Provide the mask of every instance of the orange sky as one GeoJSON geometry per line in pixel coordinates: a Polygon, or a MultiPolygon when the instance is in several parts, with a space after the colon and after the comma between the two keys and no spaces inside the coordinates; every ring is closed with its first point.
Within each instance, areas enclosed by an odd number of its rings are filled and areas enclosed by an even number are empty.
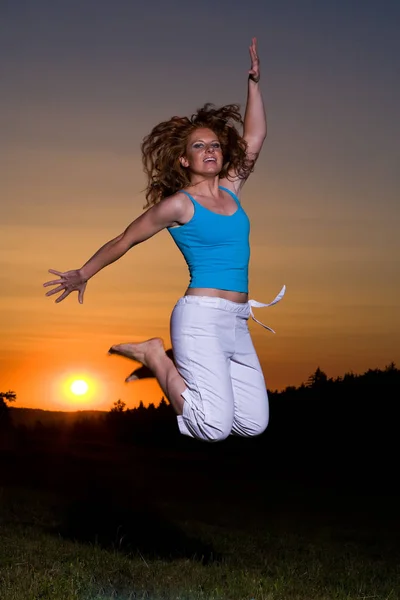
{"type": "Polygon", "coordinates": [[[276,330],[275,336],[252,322],[250,326],[270,390],[300,384],[319,365],[330,377],[400,362],[399,194],[398,87],[394,88],[390,62],[381,61],[382,39],[391,40],[389,28],[376,35],[375,44],[344,22],[337,53],[319,35],[318,23],[303,24],[308,46],[279,25],[286,16],[276,13],[264,28],[257,26],[256,16],[231,17],[231,26],[222,31],[214,64],[205,69],[203,46],[189,45],[190,35],[183,33],[184,53],[167,43],[148,68],[142,58],[146,36],[137,23],[128,32],[122,20],[116,19],[109,34],[129,46],[101,46],[99,40],[108,26],[106,4],[100,22],[91,24],[81,37],[71,29],[74,44],[87,44],[81,58],[71,40],[57,39],[56,32],[64,32],[62,18],[46,24],[38,13],[24,30],[16,13],[9,25],[8,88],[1,105],[6,131],[0,141],[0,390],[16,390],[19,406],[72,410],[78,408],[108,409],[119,397],[132,407],[140,401],[159,401],[161,394],[156,385],[138,381],[125,386],[124,379],[132,367],[126,359],[107,356],[107,349],[114,343],[162,336],[169,344],[169,314],[188,283],[184,261],[166,231],[137,248],[89,282],[83,307],[72,296],[58,306],[44,296],[43,282],[48,279],[47,268],[65,270],[79,267],[99,246],[122,231],[142,210],[144,181],[141,170],[139,148],[141,139],[155,123],[176,114],[188,114],[206,101],[244,103],[247,62],[247,41],[258,34],[263,65],[263,88],[268,103],[269,137],[254,174],[244,188],[242,201],[252,221],[251,297],[269,303],[285,283],[288,291],[283,301],[271,308],[258,310],[256,316],[276,330]],[[90,378],[92,394],[75,400],[63,390],[64,381],[73,375],[90,378]],[[358,41],[369,67],[360,66],[358,54],[345,51],[346,37],[358,41]],[[235,47],[227,58],[222,49],[233,31],[237,32],[235,47]],[[53,31],[53,37],[42,37],[40,27],[53,31]],[[290,56],[278,54],[281,47],[292,48],[290,56]],[[89,40],[98,44],[91,56],[89,40]]]}
{"type": "MultiPolygon", "coordinates": [[[[133,195],[132,210],[123,198],[114,202],[120,208],[97,211],[92,202],[93,225],[79,222],[79,207],[68,207],[68,191],[58,192],[57,217],[47,224],[1,226],[1,248],[4,290],[0,299],[2,336],[1,340],[2,388],[17,390],[19,406],[72,409],[78,407],[108,408],[119,397],[132,406],[143,400],[159,401],[161,394],[156,386],[141,381],[127,385],[122,382],[132,367],[128,360],[107,356],[107,350],[114,342],[142,340],[154,336],[163,336],[168,343],[169,314],[187,281],[186,266],[166,231],[129,253],[122,260],[103,271],[88,284],[84,305],[79,305],[75,296],[58,305],[45,296],[41,284],[47,277],[46,268],[66,269],[79,265],[101,244],[118,233],[141,208],[141,195],[133,195]],[[62,392],[62,382],[71,375],[87,376],[97,384],[96,396],[91,399],[82,396],[81,405],[62,392]]],[[[301,198],[295,190],[282,185],[284,196],[271,191],[267,182],[260,186],[264,166],[268,170],[268,151],[243,193],[243,202],[252,220],[251,296],[262,302],[270,302],[284,283],[288,286],[285,298],[273,308],[257,310],[257,317],[277,330],[276,336],[251,323],[251,328],[270,389],[300,384],[318,365],[333,376],[349,370],[361,371],[399,360],[399,320],[395,299],[399,297],[399,282],[396,276],[397,228],[376,218],[373,228],[364,220],[347,215],[347,219],[325,214],[305,214],[304,206],[312,202],[312,197],[301,198]],[[302,210],[289,208],[294,195],[302,210]],[[265,197],[274,197],[273,202],[266,202],[265,197]]],[[[107,158],[96,158],[92,165],[94,181],[105,168],[114,175],[107,158]]],[[[127,167],[126,180],[133,176],[127,167]]]]}

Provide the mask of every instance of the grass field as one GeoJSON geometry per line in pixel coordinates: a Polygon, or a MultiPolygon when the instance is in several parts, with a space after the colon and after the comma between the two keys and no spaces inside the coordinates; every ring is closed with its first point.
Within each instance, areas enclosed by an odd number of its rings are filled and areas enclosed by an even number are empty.
{"type": "Polygon", "coordinates": [[[384,498],[370,489],[357,494],[286,481],[269,479],[256,465],[236,454],[194,451],[184,456],[162,449],[100,447],[71,445],[64,447],[39,447],[3,455],[0,462],[2,481],[0,492],[0,599],[5,600],[45,600],[147,599],[306,600],[394,600],[400,597],[400,562],[397,499],[384,498]]]}

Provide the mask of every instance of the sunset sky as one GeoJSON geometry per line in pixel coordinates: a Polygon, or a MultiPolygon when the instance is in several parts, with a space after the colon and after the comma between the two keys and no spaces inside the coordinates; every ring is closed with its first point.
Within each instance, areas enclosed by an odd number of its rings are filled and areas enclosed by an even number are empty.
{"type": "Polygon", "coordinates": [[[143,210],[145,182],[140,162],[140,142],[155,124],[174,115],[188,115],[207,101],[219,105],[236,102],[244,108],[249,65],[248,48],[252,36],[258,36],[263,91],[268,111],[269,135],[254,173],[244,188],[242,200],[252,222],[250,281],[250,297],[269,303],[285,283],[288,289],[284,300],[272,308],[258,310],[256,316],[276,330],[275,336],[252,322],[250,326],[270,390],[300,384],[319,366],[331,376],[383,367],[392,361],[400,365],[400,116],[400,5],[393,1],[240,1],[112,0],[23,0],[0,3],[0,210],[0,391],[15,390],[18,406],[68,410],[80,408],[108,409],[119,397],[130,407],[162,397],[156,385],[143,382],[124,384],[124,378],[135,366],[123,358],[106,356],[111,344],[162,336],[169,344],[169,315],[188,282],[186,264],[166,231],[138,247],[89,282],[83,306],[74,295],[58,305],[44,295],[42,283],[50,278],[46,270],[79,268],[99,246],[122,231],[143,210]],[[64,388],[72,378],[89,379],[89,394],[74,399],[64,388]]]}

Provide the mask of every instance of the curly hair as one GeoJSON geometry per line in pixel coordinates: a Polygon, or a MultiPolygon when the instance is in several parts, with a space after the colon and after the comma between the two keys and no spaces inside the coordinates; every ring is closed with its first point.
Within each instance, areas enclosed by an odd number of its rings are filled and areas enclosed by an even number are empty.
{"type": "Polygon", "coordinates": [[[247,178],[254,166],[254,162],[247,157],[247,144],[236,128],[235,124],[244,125],[239,110],[239,106],[234,104],[216,108],[208,102],[189,118],[176,116],[155,126],[151,132],[144,139],[141,146],[143,167],[147,178],[146,197],[147,203],[143,208],[148,208],[168,196],[191,184],[188,171],[182,166],[179,159],[185,155],[188,138],[193,131],[199,128],[208,128],[216,134],[220,142],[224,160],[220,178],[228,177],[230,172],[234,171],[239,178],[247,178]]]}

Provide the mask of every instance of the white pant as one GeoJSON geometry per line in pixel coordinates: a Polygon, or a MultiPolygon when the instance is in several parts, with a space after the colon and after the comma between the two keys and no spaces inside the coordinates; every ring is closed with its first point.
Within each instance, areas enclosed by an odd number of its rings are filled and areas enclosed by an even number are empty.
{"type": "MultiPolygon", "coordinates": [[[[252,342],[248,327],[248,318],[253,315],[251,306],[270,306],[251,301],[247,303],[237,303],[215,297],[186,296],[178,300],[171,317],[171,337],[175,362],[178,370],[188,387],[182,394],[184,399],[183,414],[178,417],[178,424],[181,434],[207,441],[220,441],[232,434],[247,437],[259,435],[266,429],[269,418],[269,407],[266,387],[260,364],[252,342]]],[[[284,292],[284,288],[271,304],[279,301],[284,292]]]]}

